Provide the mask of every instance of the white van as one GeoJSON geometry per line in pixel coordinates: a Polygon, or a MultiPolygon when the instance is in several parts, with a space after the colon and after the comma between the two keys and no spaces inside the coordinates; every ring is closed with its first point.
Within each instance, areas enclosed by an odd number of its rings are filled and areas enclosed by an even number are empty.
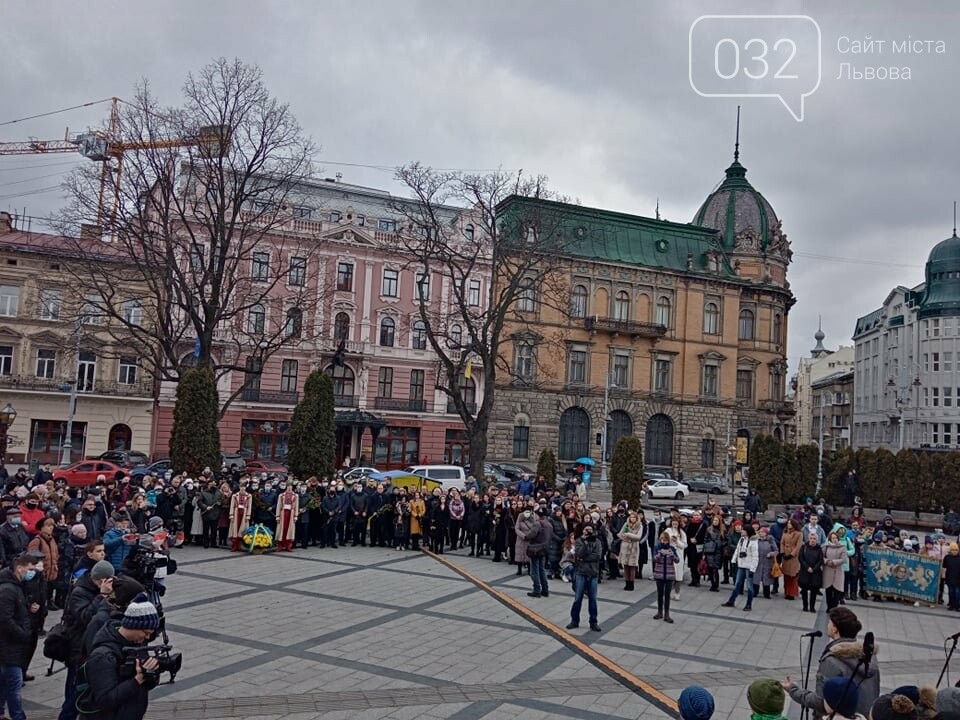
{"type": "Polygon", "coordinates": [[[466,474],[463,467],[452,465],[423,465],[419,466],[412,466],[405,468],[405,472],[414,473],[441,482],[444,489],[455,488],[462,490],[465,488],[466,478],[466,474]]]}

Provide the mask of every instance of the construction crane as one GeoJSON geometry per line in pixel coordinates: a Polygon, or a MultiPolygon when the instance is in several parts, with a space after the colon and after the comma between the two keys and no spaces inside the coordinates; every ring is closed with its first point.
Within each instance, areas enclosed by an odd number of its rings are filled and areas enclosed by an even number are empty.
{"type": "Polygon", "coordinates": [[[118,137],[120,121],[119,110],[120,98],[112,97],[110,119],[107,130],[88,130],[71,138],[67,129],[63,140],[32,140],[15,142],[0,142],[0,155],[48,154],[78,152],[89,160],[102,163],[98,209],[97,226],[103,228],[104,200],[109,175],[113,174],[112,183],[113,202],[110,217],[110,228],[115,220],[118,207],[124,154],[130,151],[197,146],[208,150],[213,155],[222,155],[231,143],[229,131],[223,126],[202,126],[191,136],[161,140],[147,140],[125,141],[118,137]]]}

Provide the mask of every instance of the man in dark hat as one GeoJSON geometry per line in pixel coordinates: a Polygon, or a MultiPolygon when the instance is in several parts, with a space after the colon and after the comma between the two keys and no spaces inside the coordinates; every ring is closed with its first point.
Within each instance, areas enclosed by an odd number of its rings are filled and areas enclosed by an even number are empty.
{"type": "Polygon", "coordinates": [[[21,524],[22,516],[21,511],[16,505],[5,509],[5,520],[0,527],[0,561],[5,566],[10,566],[16,557],[25,551],[30,539],[28,534],[21,524]]]}

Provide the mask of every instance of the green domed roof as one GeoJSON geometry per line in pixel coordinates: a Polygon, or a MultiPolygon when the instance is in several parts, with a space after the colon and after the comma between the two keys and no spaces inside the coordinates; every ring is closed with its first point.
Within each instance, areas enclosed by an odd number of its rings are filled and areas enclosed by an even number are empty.
{"type": "Polygon", "coordinates": [[[931,251],[926,264],[925,273],[926,282],[920,300],[918,318],[933,317],[944,315],[960,315],[960,239],[954,229],[954,234],[936,245],[931,251]]]}
{"type": "Polygon", "coordinates": [[[708,196],[696,214],[693,222],[697,225],[711,228],[721,232],[723,244],[729,248],[733,248],[738,235],[747,230],[751,231],[762,249],[767,247],[773,238],[772,231],[778,224],[778,219],[771,205],[762,194],[755,190],[746,177],[746,168],[739,163],[737,153],[733,162],[726,170],[724,180],[716,190],[708,196]]]}

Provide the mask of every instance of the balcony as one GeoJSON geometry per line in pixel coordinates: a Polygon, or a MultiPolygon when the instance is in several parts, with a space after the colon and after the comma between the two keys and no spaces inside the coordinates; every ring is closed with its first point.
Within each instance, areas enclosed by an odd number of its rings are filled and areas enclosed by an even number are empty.
{"type": "Polygon", "coordinates": [[[374,403],[375,409],[388,411],[409,412],[426,412],[426,401],[423,399],[397,399],[376,397],[374,403]]]}
{"type": "Polygon", "coordinates": [[[634,338],[642,337],[658,339],[666,334],[667,328],[660,324],[617,319],[609,317],[592,316],[584,319],[584,327],[591,332],[604,332],[614,335],[628,335],[634,338]]]}
{"type": "MultiPolygon", "coordinates": [[[[340,340],[331,338],[317,338],[316,343],[317,350],[323,353],[335,353],[338,349],[340,344],[340,340]]],[[[348,340],[343,343],[346,354],[363,355],[365,342],[348,340]]]]}
{"type": "MultiPolygon", "coordinates": [[[[42,378],[26,375],[0,375],[0,389],[55,393],[67,393],[71,391],[72,380],[64,378],[42,378]]],[[[103,395],[125,397],[136,397],[153,398],[153,383],[149,378],[144,378],[133,384],[125,384],[96,380],[91,384],[83,384],[77,391],[82,395],[103,395]]]]}
{"type": "MultiPolygon", "coordinates": [[[[459,414],[454,403],[452,400],[448,400],[446,410],[447,414],[459,414]]],[[[475,415],[476,413],[477,407],[476,403],[466,403],[467,412],[471,415],[475,415]]]]}
{"type": "Polygon", "coordinates": [[[762,400],[759,404],[761,410],[763,410],[775,413],[779,416],[792,416],[796,414],[796,411],[793,403],[788,401],[768,400],[762,400]]]}
{"type": "Polygon", "coordinates": [[[348,408],[354,408],[358,407],[358,397],[354,395],[334,395],[334,403],[335,407],[348,408]]]}
{"type": "Polygon", "coordinates": [[[244,390],[241,397],[243,401],[250,402],[292,406],[297,404],[299,397],[297,392],[269,392],[251,388],[244,390]]]}

